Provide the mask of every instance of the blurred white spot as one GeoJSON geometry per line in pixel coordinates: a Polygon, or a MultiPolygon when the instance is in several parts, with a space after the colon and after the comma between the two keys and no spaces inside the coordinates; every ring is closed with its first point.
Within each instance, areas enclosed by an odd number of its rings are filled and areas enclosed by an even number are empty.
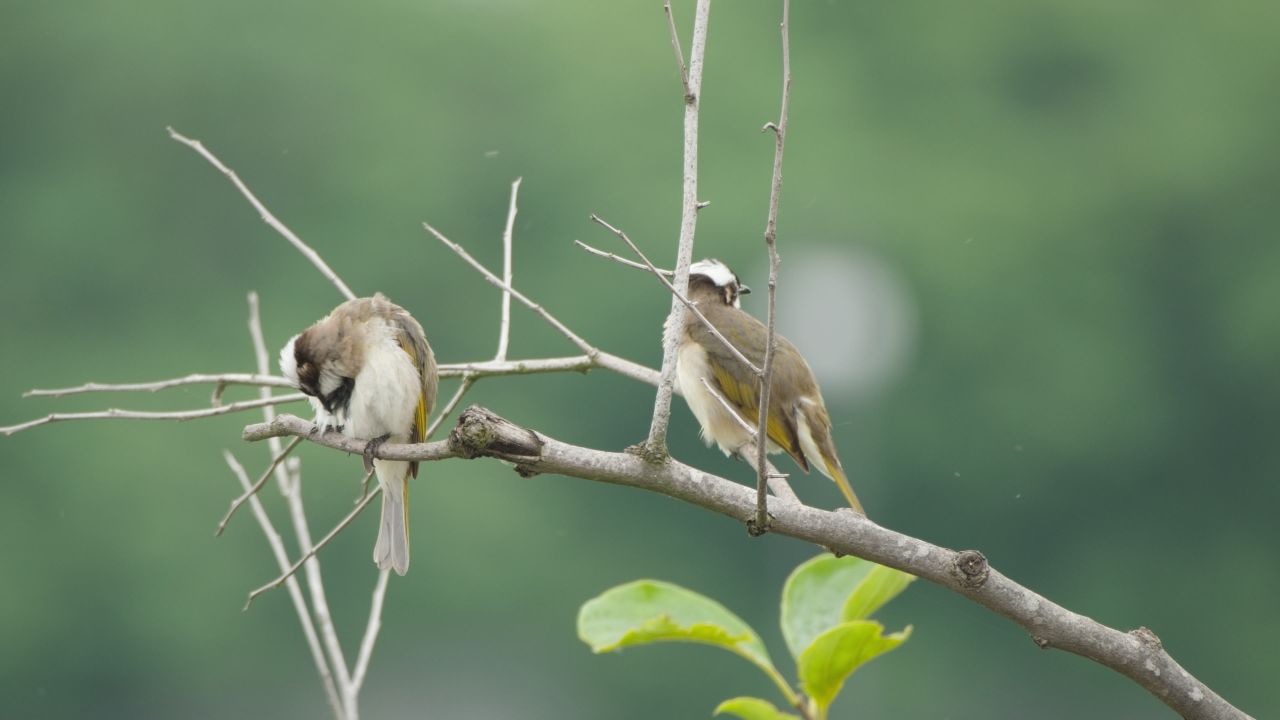
{"type": "Polygon", "coordinates": [[[496,157],[500,154],[498,150],[490,150],[483,153],[483,157],[487,158],[491,158],[496,157]]]}
{"type": "MultiPolygon", "coordinates": [[[[914,347],[917,328],[917,309],[907,285],[893,268],[866,251],[834,248],[789,251],[785,249],[779,277],[778,314],[779,331],[794,343],[810,363],[828,400],[840,395],[861,398],[877,395],[887,389],[904,372],[914,347]]],[[[750,295],[752,313],[763,320],[767,311],[764,291],[750,295]]],[[[754,278],[767,278],[767,267],[753,274],[754,278]]]]}

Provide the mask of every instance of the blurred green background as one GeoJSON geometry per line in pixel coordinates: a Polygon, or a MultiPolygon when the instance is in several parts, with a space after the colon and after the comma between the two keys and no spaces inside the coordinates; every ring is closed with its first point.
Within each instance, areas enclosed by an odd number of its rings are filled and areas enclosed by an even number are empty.
{"type": "MultiPolygon", "coordinates": [[[[1280,713],[1275,669],[1280,428],[1280,203],[1278,6],[1273,3],[1045,2],[799,2],[793,11],[794,94],[780,229],[782,330],[815,359],[854,485],[878,522],[945,546],[982,549],[998,569],[1069,608],[1121,629],[1148,625],[1190,671],[1257,718],[1280,713]]],[[[19,399],[25,389],[252,369],[244,294],[257,289],[273,348],[341,299],[201,158],[165,137],[166,124],[207,143],[359,292],[383,291],[420,317],[442,363],[484,359],[494,352],[499,295],[420,228],[426,219],[496,268],[510,180],[524,176],[515,253],[518,285],[601,348],[655,366],[667,297],[650,277],[584,255],[571,240],[622,249],[586,216],[597,211],[670,265],[679,221],[680,94],[660,2],[104,2],[7,2],[0,11],[0,334],[0,424],[79,408],[194,408],[208,403],[206,387],[144,396],[19,399]]],[[[237,439],[256,413],[186,424],[88,423],[41,427],[0,441],[0,717],[324,717],[329,713],[286,594],[278,591],[241,613],[245,593],[277,572],[248,513],[215,541],[212,530],[238,488],[219,456],[228,447],[257,475],[268,451],[237,439]]],[[[707,647],[668,646],[596,658],[573,635],[577,605],[609,586],[638,577],[665,578],[720,599],[757,628],[785,664],[776,615],[782,579],[816,549],[782,537],[748,538],[740,525],[656,495],[551,476],[524,481],[496,462],[432,463],[415,487],[413,572],[393,581],[363,706],[366,718],[700,718],[732,694],[772,695],[749,665],[707,647]]],[[[1133,683],[1072,655],[1038,651],[1022,630],[939,588],[919,583],[884,612],[889,626],[916,625],[913,641],[855,676],[833,715],[851,718],[1167,718],[1173,714],[1133,683]]],[[[719,2],[713,10],[704,90],[698,254],[720,256],[760,289],[766,277],[763,232],[773,142],[758,129],[778,111],[777,3],[719,2]]],[[[645,436],[653,389],[600,372],[484,381],[470,399],[569,442],[616,450],[645,436]]],[[[353,657],[376,573],[368,558],[376,527],[366,516],[322,554],[331,605],[353,657]]],[[[322,533],[350,507],[359,459],[301,447],[313,532],[322,533]]],[[[678,400],[671,433],[677,458],[746,481],[750,473],[700,444],[692,417],[678,400]]],[[[573,348],[530,313],[515,309],[513,357],[570,354],[573,348]]],[[[795,485],[807,501],[837,508],[841,500],[826,479],[798,477],[795,485]]],[[[680,0],[676,12],[687,43],[692,3],[680,0]]]]}

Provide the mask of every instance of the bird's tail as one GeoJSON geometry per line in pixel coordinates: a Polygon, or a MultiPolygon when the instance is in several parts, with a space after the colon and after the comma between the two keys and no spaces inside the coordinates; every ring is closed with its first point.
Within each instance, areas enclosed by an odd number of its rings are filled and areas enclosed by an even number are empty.
{"type": "Polygon", "coordinates": [[[378,536],[373,553],[374,561],[380,570],[393,569],[402,576],[407,572],[410,557],[409,544],[409,466],[408,462],[375,460],[375,466],[382,491],[382,511],[378,536]]]}
{"type": "Polygon", "coordinates": [[[866,516],[866,513],[856,495],[853,491],[838,461],[834,461],[824,458],[823,463],[827,471],[826,474],[835,482],[846,499],[851,508],[861,515],[866,516]]]}

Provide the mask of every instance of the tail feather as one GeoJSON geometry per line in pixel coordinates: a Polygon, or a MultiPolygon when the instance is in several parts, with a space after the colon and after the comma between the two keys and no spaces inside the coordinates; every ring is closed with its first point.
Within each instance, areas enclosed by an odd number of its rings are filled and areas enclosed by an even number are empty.
{"type": "Polygon", "coordinates": [[[373,559],[380,570],[393,569],[402,577],[407,572],[410,556],[409,543],[408,492],[409,466],[406,462],[376,460],[375,465],[382,490],[382,510],[378,536],[373,553],[373,559]]]}
{"type": "Polygon", "coordinates": [[[826,474],[835,482],[853,510],[866,518],[866,513],[856,495],[850,485],[847,478],[838,462],[824,461],[827,470],[826,474]]]}

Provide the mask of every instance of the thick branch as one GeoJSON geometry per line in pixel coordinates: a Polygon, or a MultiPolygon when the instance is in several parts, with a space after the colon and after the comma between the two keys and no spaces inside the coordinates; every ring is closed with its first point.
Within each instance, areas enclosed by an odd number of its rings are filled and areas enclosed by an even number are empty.
{"type": "MultiPolygon", "coordinates": [[[[684,295],[688,295],[688,279],[698,212],[700,207],[697,196],[698,144],[700,94],[709,18],[710,0],[697,0],[685,93],[682,209],[680,233],[673,286],[684,295]]],[[[656,393],[650,431],[646,444],[649,456],[659,457],[666,454],[666,438],[670,418],[671,402],[674,389],[676,355],[684,323],[685,307],[678,299],[672,298],[669,318],[664,328],[661,376],[656,393]]]]}
{"type": "MultiPolygon", "coordinates": [[[[846,508],[828,511],[796,503],[779,503],[772,508],[771,531],[908,572],[964,596],[1023,627],[1040,647],[1061,649],[1095,661],[1137,682],[1183,717],[1193,720],[1252,720],[1179,666],[1149,630],[1118,631],[1071,611],[1022,586],[990,567],[981,552],[951,550],[882,527],[846,508]]],[[[463,412],[449,440],[415,445],[384,445],[378,455],[393,459],[439,460],[448,457],[491,457],[510,462],[521,475],[553,474],[633,487],[662,494],[747,523],[755,518],[755,490],[670,459],[658,464],[637,454],[601,451],[567,444],[517,425],[483,408],[472,407],[463,412]]],[[[311,424],[281,415],[268,433],[261,425],[245,429],[245,439],[258,439],[274,434],[306,434],[311,424]]],[[[353,452],[342,439],[331,433],[308,437],[321,444],[353,452]]]]}

